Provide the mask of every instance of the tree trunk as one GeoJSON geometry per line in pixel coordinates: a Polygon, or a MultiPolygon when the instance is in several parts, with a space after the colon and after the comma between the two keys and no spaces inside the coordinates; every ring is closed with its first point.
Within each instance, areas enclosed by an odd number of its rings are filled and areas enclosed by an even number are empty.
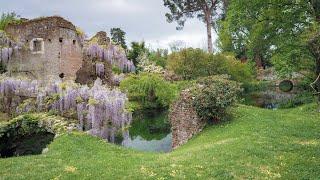
{"type": "Polygon", "coordinates": [[[259,69],[263,69],[264,67],[263,60],[262,59],[262,55],[261,57],[260,53],[256,53],[254,57],[255,63],[256,63],[256,67],[259,69]]]}
{"type": "MultiPolygon", "coordinates": [[[[320,54],[319,54],[316,60],[316,73],[319,77],[320,73],[320,54]]],[[[320,81],[319,79],[316,83],[316,88],[319,93],[320,91],[320,81]]],[[[318,94],[318,100],[320,103],[320,94],[318,94]]]]}
{"type": "MultiPolygon", "coordinates": [[[[311,52],[315,59],[316,69],[315,68],[316,77],[319,76],[320,72],[320,34],[319,34],[315,36],[309,41],[309,48],[311,52]]],[[[319,93],[320,91],[320,81],[319,79],[316,83],[316,89],[319,93]]],[[[318,94],[319,98],[319,103],[320,101],[320,94],[318,94]]]]}
{"type": "Polygon", "coordinates": [[[212,36],[212,27],[210,15],[205,15],[207,16],[206,19],[207,33],[208,47],[208,51],[209,53],[213,53],[213,49],[212,36]]]}

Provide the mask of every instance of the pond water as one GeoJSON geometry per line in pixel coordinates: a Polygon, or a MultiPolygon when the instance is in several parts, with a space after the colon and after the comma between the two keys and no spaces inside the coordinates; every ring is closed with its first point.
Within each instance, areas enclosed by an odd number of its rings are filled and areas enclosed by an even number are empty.
{"type": "Polygon", "coordinates": [[[125,147],[134,149],[142,151],[157,152],[170,152],[172,148],[172,136],[170,126],[168,119],[168,114],[167,110],[162,112],[151,112],[135,113],[133,117],[133,121],[129,130],[129,133],[127,137],[125,137],[121,144],[125,147]]]}
{"type": "Polygon", "coordinates": [[[281,91],[278,87],[274,86],[270,87],[264,91],[262,91],[252,92],[244,96],[244,103],[246,104],[268,109],[277,109],[281,107],[283,105],[291,101],[295,98],[296,98],[298,94],[298,90],[295,88],[293,91],[289,92],[285,92],[281,91]]]}

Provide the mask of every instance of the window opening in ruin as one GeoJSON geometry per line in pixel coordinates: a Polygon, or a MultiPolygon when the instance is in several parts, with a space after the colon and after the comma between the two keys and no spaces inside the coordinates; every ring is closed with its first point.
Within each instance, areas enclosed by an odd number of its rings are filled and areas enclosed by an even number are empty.
{"type": "Polygon", "coordinates": [[[63,38],[59,38],[59,42],[62,43],[63,42],[63,38]]]}
{"type": "Polygon", "coordinates": [[[33,51],[37,51],[35,52],[40,51],[41,51],[41,42],[39,41],[33,41],[33,51]]]}
{"type": "Polygon", "coordinates": [[[77,44],[76,43],[76,40],[73,40],[73,45],[77,44]]]}
{"type": "Polygon", "coordinates": [[[43,54],[44,52],[44,42],[42,38],[34,38],[30,43],[30,50],[31,50],[33,54],[43,54]]]}
{"type": "Polygon", "coordinates": [[[58,75],[60,76],[59,77],[62,79],[66,76],[64,75],[66,74],[62,73],[58,75]]]}

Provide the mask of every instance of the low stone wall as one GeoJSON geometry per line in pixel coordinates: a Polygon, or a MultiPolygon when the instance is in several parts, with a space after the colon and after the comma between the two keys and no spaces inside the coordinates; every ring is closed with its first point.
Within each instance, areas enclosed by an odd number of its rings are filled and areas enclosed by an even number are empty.
{"type": "Polygon", "coordinates": [[[173,105],[171,108],[169,116],[172,128],[172,146],[174,149],[184,144],[195,135],[200,132],[201,132],[204,127],[206,124],[206,122],[200,119],[200,118],[197,114],[195,109],[192,104],[193,97],[192,96],[189,90],[185,90],[181,92],[180,97],[173,105]]]}

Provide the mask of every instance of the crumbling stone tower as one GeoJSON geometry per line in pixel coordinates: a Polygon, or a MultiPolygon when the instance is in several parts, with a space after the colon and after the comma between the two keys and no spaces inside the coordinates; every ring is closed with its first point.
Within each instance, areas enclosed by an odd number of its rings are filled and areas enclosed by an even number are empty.
{"type": "Polygon", "coordinates": [[[7,69],[10,76],[26,76],[33,79],[52,80],[61,78],[73,80],[76,78],[76,72],[81,68],[82,60],[82,44],[83,40],[77,32],[76,27],[70,22],[58,16],[39,18],[31,20],[23,20],[21,23],[8,25],[5,30],[6,33],[20,48],[14,52],[11,59],[8,63],[7,69]]]}

